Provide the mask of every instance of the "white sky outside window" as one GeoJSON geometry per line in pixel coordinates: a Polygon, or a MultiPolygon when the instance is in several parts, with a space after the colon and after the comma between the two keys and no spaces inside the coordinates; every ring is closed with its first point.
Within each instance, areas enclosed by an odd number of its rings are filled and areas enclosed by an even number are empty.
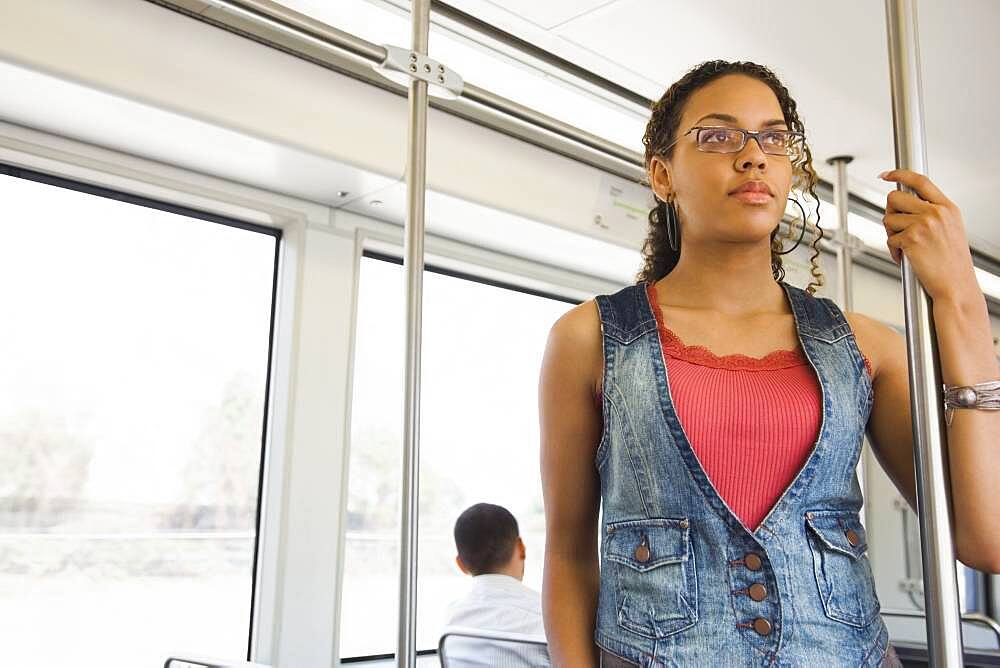
{"type": "Polygon", "coordinates": [[[276,237],[0,174],[0,226],[6,250],[0,271],[6,325],[0,329],[0,624],[4,634],[3,664],[25,668],[78,665],[82,657],[117,666],[161,665],[169,652],[183,649],[197,655],[245,657],[250,619],[252,560],[276,237]]]}
{"type": "MultiPolygon", "coordinates": [[[[641,141],[649,113],[633,105],[618,105],[505,55],[471,43],[432,24],[429,41],[429,56],[451,68],[466,81],[637,152],[643,150],[641,141]]],[[[409,16],[389,8],[363,0],[279,0],[282,5],[371,42],[409,48],[411,38],[409,16]]]]}
{"type": "MultiPolygon", "coordinates": [[[[448,604],[465,592],[471,582],[454,565],[453,525],[462,510],[477,502],[498,503],[516,516],[527,550],[525,585],[540,591],[544,528],[539,465],[537,387],[540,365],[549,328],[572,304],[429,272],[425,275],[422,369],[421,498],[418,598],[418,649],[436,648],[448,604]]],[[[368,258],[363,260],[358,307],[347,535],[342,610],[341,657],[393,653],[396,644],[394,620],[398,597],[399,495],[403,392],[404,275],[400,265],[368,258]]]]}

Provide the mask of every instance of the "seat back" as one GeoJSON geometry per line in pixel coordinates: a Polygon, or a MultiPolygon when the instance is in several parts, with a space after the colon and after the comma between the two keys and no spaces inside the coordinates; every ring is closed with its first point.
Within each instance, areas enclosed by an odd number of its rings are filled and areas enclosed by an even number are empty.
{"type": "MultiPolygon", "coordinates": [[[[963,645],[968,649],[1000,650],[1000,625],[995,620],[978,613],[964,613],[961,618],[963,645]]],[[[890,641],[901,641],[927,644],[925,615],[919,610],[883,610],[882,615],[890,634],[890,641]]]]}
{"type": "Polygon", "coordinates": [[[544,637],[526,634],[502,632],[454,626],[445,628],[438,645],[438,654],[442,668],[547,668],[550,664],[547,643],[544,637]]]}
{"type": "Polygon", "coordinates": [[[185,656],[173,656],[166,659],[164,664],[164,668],[273,668],[265,664],[240,660],[232,661],[199,657],[185,656]]]}

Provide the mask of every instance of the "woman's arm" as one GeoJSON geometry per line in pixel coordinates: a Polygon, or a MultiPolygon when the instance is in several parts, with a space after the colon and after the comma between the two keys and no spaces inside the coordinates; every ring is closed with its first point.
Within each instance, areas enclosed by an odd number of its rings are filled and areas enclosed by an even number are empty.
{"type": "MultiPolygon", "coordinates": [[[[903,169],[887,173],[885,179],[899,182],[913,188],[917,194],[896,191],[889,195],[885,221],[890,249],[898,262],[900,252],[904,252],[934,303],[932,307],[943,381],[946,385],[968,385],[1000,378],[985,299],[977,284],[960,211],[926,177],[903,169]]],[[[960,561],[985,572],[1000,572],[1000,505],[996,501],[996,490],[1000,489],[1000,412],[956,409],[951,425],[947,429],[947,446],[955,529],[955,546],[960,561]]],[[[912,506],[915,502],[913,443],[905,340],[887,327],[869,319],[856,317],[877,362],[874,386],[875,398],[869,429],[872,444],[885,469],[912,506]]]]}
{"type": "MultiPolygon", "coordinates": [[[[974,410],[956,410],[947,437],[956,551],[959,559],[969,566],[987,572],[1000,572],[1000,504],[996,503],[995,490],[1000,488],[1000,465],[997,460],[1000,429],[1000,413],[974,410]]],[[[868,428],[873,451],[892,481],[915,510],[916,500],[913,443],[906,346],[904,338],[885,325],[853,313],[851,321],[875,367],[874,402],[868,428]]],[[[943,380],[948,385],[967,385],[999,377],[984,301],[981,316],[971,305],[965,313],[960,306],[936,301],[933,307],[943,380]]]]}
{"type": "Polygon", "coordinates": [[[546,539],[543,584],[543,610],[545,627],[553,666],[578,668],[598,665],[598,655],[593,639],[599,582],[598,541],[598,516],[600,501],[600,483],[595,464],[595,452],[601,436],[602,418],[595,396],[603,363],[599,318],[595,302],[587,302],[564,315],[551,329],[541,372],[539,392],[542,478],[546,520],[546,539]]]}

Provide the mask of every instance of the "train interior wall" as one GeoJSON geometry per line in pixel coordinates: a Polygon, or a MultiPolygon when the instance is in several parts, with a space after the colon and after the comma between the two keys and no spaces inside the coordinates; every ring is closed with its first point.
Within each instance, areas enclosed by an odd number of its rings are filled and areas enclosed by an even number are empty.
{"type": "MultiPolygon", "coordinates": [[[[365,250],[398,255],[401,251],[406,118],[405,99],[145,2],[130,0],[49,0],[45,2],[7,2],[0,11],[0,86],[30,95],[0,97],[0,162],[283,229],[267,472],[253,651],[260,660],[284,666],[333,665],[338,658],[340,601],[350,425],[355,322],[361,256],[365,250]]],[[[642,217],[607,214],[607,191],[615,187],[639,209],[649,203],[644,193],[618,177],[433,109],[430,113],[428,164],[428,259],[439,265],[577,299],[617,288],[633,278],[645,229],[642,217]]],[[[900,584],[900,555],[905,552],[899,496],[868,452],[862,462],[871,558],[884,607],[913,608],[912,599],[900,584]]],[[[898,279],[858,265],[854,270],[854,309],[903,329],[902,295],[898,279]]],[[[790,281],[804,285],[809,255],[799,252],[788,260],[790,281]]],[[[822,256],[828,282],[821,294],[836,295],[835,262],[822,256]]],[[[1000,319],[992,315],[994,332],[1000,336],[1000,319]]]]}

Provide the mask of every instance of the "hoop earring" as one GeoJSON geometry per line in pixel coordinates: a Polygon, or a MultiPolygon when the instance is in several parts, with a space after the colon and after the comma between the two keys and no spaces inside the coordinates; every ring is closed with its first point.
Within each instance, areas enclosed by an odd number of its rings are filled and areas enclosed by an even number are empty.
{"type": "Polygon", "coordinates": [[[680,240],[680,234],[675,204],[671,201],[663,203],[666,214],[666,219],[665,224],[668,241],[670,248],[674,251],[678,251],[680,240]]]}
{"type": "Polygon", "coordinates": [[[802,214],[802,227],[799,238],[794,245],[790,249],[781,251],[776,251],[775,254],[780,255],[785,255],[794,251],[801,243],[804,237],[806,226],[806,215],[803,207],[799,201],[789,196],[788,200],[795,204],[799,209],[802,214]]]}

